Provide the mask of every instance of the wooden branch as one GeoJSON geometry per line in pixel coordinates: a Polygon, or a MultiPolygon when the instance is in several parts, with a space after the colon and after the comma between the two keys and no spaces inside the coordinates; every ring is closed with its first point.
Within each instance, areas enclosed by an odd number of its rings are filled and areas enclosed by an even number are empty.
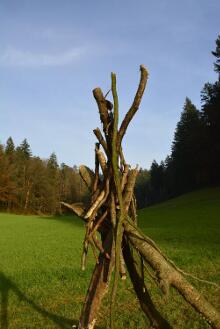
{"type": "Polygon", "coordinates": [[[111,192],[110,208],[111,221],[113,228],[114,230],[116,226],[116,212],[115,197],[113,192],[111,192]]]}
{"type": "Polygon", "coordinates": [[[120,268],[119,272],[120,270],[120,275],[122,280],[126,280],[126,270],[124,257],[122,252],[122,248],[121,250],[120,255],[120,268]]]}
{"type": "Polygon", "coordinates": [[[104,156],[103,152],[96,147],[95,152],[96,150],[97,157],[101,168],[104,176],[106,176],[106,172],[107,168],[105,156],[104,156]]]}
{"type": "Polygon", "coordinates": [[[128,208],[129,209],[133,194],[134,186],[135,186],[136,178],[138,173],[138,169],[131,169],[129,173],[127,183],[124,190],[123,196],[124,208],[126,212],[128,212],[128,208]]]}
{"type": "Polygon", "coordinates": [[[116,195],[118,199],[119,205],[120,210],[118,215],[116,218],[116,224],[114,228],[115,248],[115,267],[113,284],[111,296],[110,315],[110,325],[111,329],[115,328],[114,327],[114,307],[117,290],[117,286],[119,277],[120,265],[120,260],[121,246],[123,230],[122,224],[124,219],[124,208],[121,187],[121,183],[119,170],[118,165],[118,152],[117,148],[118,132],[118,98],[116,86],[116,76],[113,72],[111,75],[112,86],[112,92],[114,103],[114,107],[113,128],[111,141],[112,155],[111,161],[112,165],[113,177],[115,187],[116,195]]]}
{"type": "MultiPolygon", "coordinates": [[[[94,199],[95,201],[97,197],[100,192],[98,188],[99,180],[99,162],[98,157],[95,151],[95,177],[93,182],[92,191],[92,195],[91,202],[94,202],[94,199]]],[[[99,148],[99,143],[96,143],[95,145],[95,149],[98,148],[99,148]]]]}
{"type": "MultiPolygon", "coordinates": [[[[96,246],[95,242],[93,238],[92,238],[88,241],[90,241],[90,244],[92,249],[93,255],[96,261],[96,264],[99,264],[99,260],[96,252],[96,246]]],[[[99,248],[98,249],[100,252],[99,248]]]]}
{"type": "Polygon", "coordinates": [[[62,205],[73,211],[74,213],[75,214],[80,217],[85,221],[87,222],[87,221],[84,216],[85,214],[85,206],[81,203],[79,203],[69,204],[65,202],[61,202],[61,206],[62,205]]]}
{"type": "Polygon", "coordinates": [[[88,252],[88,242],[85,238],[84,240],[83,245],[83,250],[81,258],[81,270],[84,271],[85,271],[86,265],[87,256],[88,252]]]}
{"type": "Polygon", "coordinates": [[[102,255],[105,255],[106,258],[110,259],[110,258],[109,254],[105,252],[104,247],[103,247],[101,242],[99,241],[95,235],[94,233],[92,236],[92,240],[93,240],[95,245],[100,252],[104,254],[102,255]]]}
{"type": "Polygon", "coordinates": [[[159,329],[171,329],[171,326],[169,324],[157,310],[154,305],[152,300],[148,292],[147,288],[142,279],[142,277],[140,273],[139,272],[137,264],[136,266],[137,261],[134,257],[133,254],[130,249],[128,242],[124,239],[123,244],[123,251],[124,257],[131,281],[133,285],[135,291],[140,303],[140,305],[143,311],[146,315],[149,320],[152,327],[152,328],[159,329]]]}
{"type": "Polygon", "coordinates": [[[122,167],[128,166],[127,165],[123,154],[122,147],[120,147],[119,156],[120,154],[120,166],[122,170],[122,167]]]}
{"type": "Polygon", "coordinates": [[[103,297],[107,293],[114,262],[114,254],[112,251],[113,246],[112,243],[112,232],[109,232],[104,241],[103,244],[104,249],[107,254],[111,255],[111,260],[107,259],[101,252],[99,258],[99,263],[95,267],[93,273],[87,293],[81,315],[78,328],[81,329],[93,329],[95,325],[97,319],[98,313],[103,297]]]}
{"type": "Polygon", "coordinates": [[[90,233],[92,235],[99,229],[102,223],[106,218],[108,214],[108,210],[106,210],[97,221],[92,229],[90,233]]]}
{"type": "Polygon", "coordinates": [[[102,146],[106,154],[107,155],[108,155],[108,151],[107,144],[103,136],[102,135],[102,134],[99,128],[94,129],[93,131],[99,142],[102,146]]]}
{"type": "Polygon", "coordinates": [[[122,191],[122,193],[127,182],[127,177],[129,173],[129,165],[126,164],[124,167],[124,169],[122,177],[121,189],[122,191]]]}
{"type": "Polygon", "coordinates": [[[133,222],[137,225],[137,219],[136,204],[136,200],[134,195],[133,193],[132,199],[130,205],[130,216],[133,222]]]}
{"type": "Polygon", "coordinates": [[[95,174],[89,167],[82,165],[79,168],[79,173],[81,177],[90,191],[92,191],[92,187],[94,183],[95,178],[95,174]]]}
{"type": "Polygon", "coordinates": [[[102,190],[99,195],[95,201],[89,209],[85,215],[85,218],[88,219],[99,206],[104,198],[105,196],[105,192],[106,191],[102,190]]]}
{"type": "Polygon", "coordinates": [[[104,187],[101,191],[97,197],[93,202],[91,206],[85,215],[85,218],[89,218],[93,220],[97,214],[97,213],[99,209],[103,204],[106,200],[109,194],[109,177],[105,178],[104,187]]]}
{"type": "Polygon", "coordinates": [[[108,127],[109,123],[109,116],[108,112],[107,103],[105,98],[100,88],[96,88],[93,90],[93,94],[98,106],[100,117],[101,121],[103,125],[103,130],[105,133],[106,135],[108,127]]]}
{"type": "Polygon", "coordinates": [[[175,288],[183,297],[197,312],[203,316],[206,321],[210,324],[212,328],[216,329],[220,329],[220,315],[218,311],[187,281],[175,267],[170,263],[166,259],[159,251],[159,247],[158,249],[153,246],[145,240],[135,227],[131,225],[126,220],[124,223],[124,227],[126,235],[133,246],[133,247],[137,249],[144,259],[151,267],[156,273],[162,290],[164,293],[168,293],[169,287],[171,286],[175,288]]]}
{"type": "Polygon", "coordinates": [[[133,103],[131,107],[127,113],[120,127],[118,134],[117,148],[120,149],[121,143],[124,136],[126,132],[128,126],[133,117],[137,111],[139,107],[141,101],[146,85],[148,77],[148,72],[144,65],[141,65],[140,67],[141,75],[139,84],[133,103]]]}

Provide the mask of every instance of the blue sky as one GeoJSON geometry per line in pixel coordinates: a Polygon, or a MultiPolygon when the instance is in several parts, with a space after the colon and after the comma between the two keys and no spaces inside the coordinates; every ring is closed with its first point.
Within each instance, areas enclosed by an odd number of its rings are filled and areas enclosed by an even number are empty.
{"type": "Polygon", "coordinates": [[[33,154],[47,159],[54,150],[60,163],[64,162],[70,166],[82,164],[93,166],[95,138],[92,133],[93,129],[100,125],[96,105],[92,95],[93,88],[99,86],[106,92],[110,87],[110,71],[117,73],[121,120],[131,103],[139,80],[139,64],[146,64],[150,74],[148,86],[140,109],[129,128],[124,141],[124,150],[127,161],[133,165],[137,164],[148,169],[153,159],[161,161],[169,154],[175,128],[187,95],[196,106],[200,107],[200,92],[205,82],[218,79],[213,70],[213,57],[210,52],[215,48],[215,41],[220,31],[220,23],[219,19],[220,5],[219,0],[186,0],[182,1],[174,0],[134,1],[76,0],[0,0],[0,140],[3,144],[10,135],[17,145],[26,137],[31,145],[33,154]]]}

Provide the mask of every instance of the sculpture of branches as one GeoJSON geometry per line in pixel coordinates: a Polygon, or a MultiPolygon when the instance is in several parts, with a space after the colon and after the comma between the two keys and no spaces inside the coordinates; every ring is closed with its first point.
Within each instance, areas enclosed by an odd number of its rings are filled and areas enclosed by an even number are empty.
{"type": "Polygon", "coordinates": [[[110,308],[111,312],[110,327],[114,329],[114,309],[118,280],[126,278],[126,270],[129,275],[142,310],[146,314],[152,328],[163,329],[172,328],[171,324],[160,314],[153,302],[144,281],[142,267],[146,265],[153,274],[156,284],[160,287],[164,294],[168,294],[170,287],[175,288],[191,306],[205,318],[212,328],[220,329],[220,315],[217,311],[186,279],[183,271],[176,267],[174,263],[167,258],[153,241],[138,229],[137,224],[136,203],[134,193],[135,180],[138,173],[138,168],[131,169],[125,160],[122,148],[122,141],[130,122],[138,109],[145,89],[148,77],[147,69],[141,64],[140,69],[140,81],[132,104],[119,127],[118,99],[116,85],[116,75],[112,72],[111,79],[111,90],[113,98],[113,104],[104,96],[100,88],[94,88],[93,94],[98,106],[102,128],[102,132],[98,127],[94,131],[97,141],[95,148],[95,172],[84,166],[80,166],[80,174],[91,192],[91,199],[88,207],[81,204],[63,204],[84,220],[86,224],[86,230],[83,244],[82,269],[85,269],[88,249],[91,246],[96,262],[81,314],[78,329],[94,329],[98,315],[98,311],[104,296],[108,291],[112,274],[114,274],[111,292],[111,303],[110,308]],[[140,264],[133,257],[137,253],[140,264]]]}

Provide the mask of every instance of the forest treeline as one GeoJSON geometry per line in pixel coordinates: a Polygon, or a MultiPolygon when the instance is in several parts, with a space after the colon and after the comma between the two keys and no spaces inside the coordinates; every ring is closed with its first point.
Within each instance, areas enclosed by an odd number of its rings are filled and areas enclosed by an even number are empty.
{"type": "Polygon", "coordinates": [[[77,166],[70,167],[62,163],[59,167],[57,160],[56,154],[52,153],[49,159],[43,160],[38,157],[32,156],[30,146],[26,139],[16,148],[14,144],[13,139],[9,137],[5,146],[0,144],[0,210],[25,213],[48,214],[62,213],[60,201],[65,201],[69,203],[85,201],[87,197],[88,193],[87,189],[79,174],[77,166]]]}
{"type": "MultiPolygon", "coordinates": [[[[176,128],[170,154],[165,160],[160,163],[153,161],[150,170],[140,169],[136,184],[135,191],[138,207],[141,208],[170,198],[188,191],[207,186],[220,185],[220,35],[216,41],[216,49],[212,53],[215,57],[214,69],[218,76],[216,83],[206,83],[201,93],[201,110],[197,109],[190,99],[186,98],[181,116],[176,128]]],[[[55,152],[47,160],[32,155],[30,145],[26,139],[18,146],[14,145],[13,139],[9,137],[5,144],[0,144],[0,210],[26,213],[51,214],[62,212],[60,201],[71,203],[76,202],[85,202],[88,197],[88,192],[76,166],[70,167],[63,163],[59,166],[55,152]]]]}
{"type": "Polygon", "coordinates": [[[195,189],[210,186],[220,185],[220,36],[217,37],[216,44],[216,49],[212,53],[215,57],[214,69],[218,76],[216,83],[205,83],[201,93],[201,108],[199,111],[189,98],[186,98],[181,115],[180,120],[177,124],[171,149],[171,154],[159,164],[154,160],[149,171],[141,169],[138,182],[136,186],[136,193],[139,207],[143,207],[155,203],[163,201],[170,198],[195,189]]]}

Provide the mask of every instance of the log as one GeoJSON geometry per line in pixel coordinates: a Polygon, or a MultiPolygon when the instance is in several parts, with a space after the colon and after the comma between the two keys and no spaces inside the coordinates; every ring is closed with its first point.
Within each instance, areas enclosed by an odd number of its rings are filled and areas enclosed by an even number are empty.
{"type": "Polygon", "coordinates": [[[161,315],[154,305],[149,293],[141,275],[138,270],[138,268],[136,264],[137,262],[132,254],[128,241],[127,242],[125,238],[123,241],[123,253],[125,261],[129,274],[132,283],[137,296],[140,303],[141,308],[146,315],[149,320],[151,327],[157,329],[170,329],[172,328],[165,318],[161,315]]]}
{"type": "Polygon", "coordinates": [[[220,315],[218,311],[195,289],[171,263],[169,263],[163,255],[159,252],[159,248],[155,248],[136,228],[127,221],[124,221],[124,227],[125,233],[130,242],[135,249],[138,250],[144,259],[157,274],[160,286],[164,293],[167,294],[171,286],[175,288],[190,305],[210,324],[212,328],[216,329],[220,329],[220,315]]]}

